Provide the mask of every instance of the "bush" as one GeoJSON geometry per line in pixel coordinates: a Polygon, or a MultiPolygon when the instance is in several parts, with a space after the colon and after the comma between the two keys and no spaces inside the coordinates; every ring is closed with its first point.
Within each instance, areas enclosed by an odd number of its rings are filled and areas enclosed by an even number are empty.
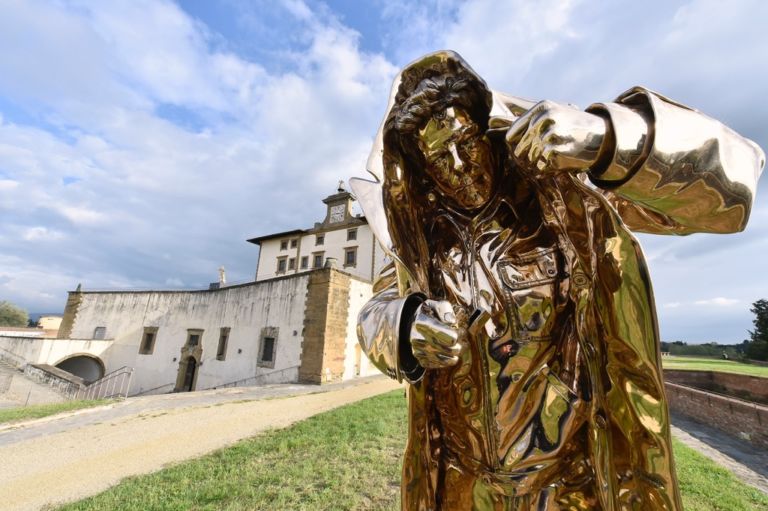
{"type": "Polygon", "coordinates": [[[8,301],[0,301],[0,326],[19,327],[26,327],[29,319],[27,311],[19,307],[8,301]]]}

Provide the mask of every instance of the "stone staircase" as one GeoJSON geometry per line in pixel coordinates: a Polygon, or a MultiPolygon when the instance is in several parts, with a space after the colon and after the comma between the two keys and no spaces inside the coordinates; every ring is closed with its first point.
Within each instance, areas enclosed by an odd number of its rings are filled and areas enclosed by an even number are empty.
{"type": "Polygon", "coordinates": [[[28,405],[61,402],[65,400],[65,398],[47,386],[41,384],[29,378],[11,364],[0,358],[0,408],[10,408],[28,405]]]}

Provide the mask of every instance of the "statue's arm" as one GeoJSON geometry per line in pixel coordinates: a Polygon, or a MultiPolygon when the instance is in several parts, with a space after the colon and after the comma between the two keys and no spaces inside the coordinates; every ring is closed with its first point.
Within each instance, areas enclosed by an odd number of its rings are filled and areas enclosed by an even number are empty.
{"type": "Polygon", "coordinates": [[[609,127],[608,141],[614,148],[590,173],[591,180],[604,191],[630,229],[645,232],[672,234],[687,234],[695,232],[729,233],[743,230],[748,220],[758,179],[765,160],[764,154],[758,146],[717,121],[703,114],[642,88],[635,88],[622,95],[613,103],[593,105],[587,110],[603,117],[609,127]]]}
{"type": "Polygon", "coordinates": [[[403,297],[398,289],[397,269],[393,262],[382,269],[373,286],[374,295],[363,307],[358,315],[357,335],[362,348],[373,364],[382,372],[399,381],[405,380],[413,383],[421,379],[425,370],[417,363],[410,346],[410,330],[417,310],[424,300],[421,294],[413,294],[403,297]]]}

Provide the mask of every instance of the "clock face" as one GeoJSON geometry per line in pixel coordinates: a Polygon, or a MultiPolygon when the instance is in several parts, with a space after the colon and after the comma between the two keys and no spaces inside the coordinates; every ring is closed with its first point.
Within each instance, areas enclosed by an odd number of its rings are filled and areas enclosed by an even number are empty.
{"type": "Polygon", "coordinates": [[[330,210],[330,223],[340,222],[344,219],[345,213],[345,207],[342,203],[342,205],[337,205],[333,206],[330,210]]]}

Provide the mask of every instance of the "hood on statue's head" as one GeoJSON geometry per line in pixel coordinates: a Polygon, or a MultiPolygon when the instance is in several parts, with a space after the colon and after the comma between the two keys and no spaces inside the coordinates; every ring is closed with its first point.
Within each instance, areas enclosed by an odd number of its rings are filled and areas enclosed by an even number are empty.
{"type": "MultiPolygon", "coordinates": [[[[405,77],[417,70],[422,70],[428,67],[442,67],[459,66],[477,76],[477,80],[482,80],[469,66],[458,53],[448,50],[443,50],[426,55],[406,66],[394,79],[385,115],[377,133],[367,161],[366,170],[374,177],[374,181],[356,177],[347,180],[375,236],[389,256],[399,262],[385,211],[383,191],[385,178],[385,149],[384,142],[385,126],[394,106],[399,92],[403,94],[401,88],[405,77]]],[[[490,115],[488,132],[505,132],[516,119],[536,104],[536,102],[491,90],[490,105],[490,115]]],[[[418,83],[411,83],[409,88],[414,88],[418,83]]]]}

